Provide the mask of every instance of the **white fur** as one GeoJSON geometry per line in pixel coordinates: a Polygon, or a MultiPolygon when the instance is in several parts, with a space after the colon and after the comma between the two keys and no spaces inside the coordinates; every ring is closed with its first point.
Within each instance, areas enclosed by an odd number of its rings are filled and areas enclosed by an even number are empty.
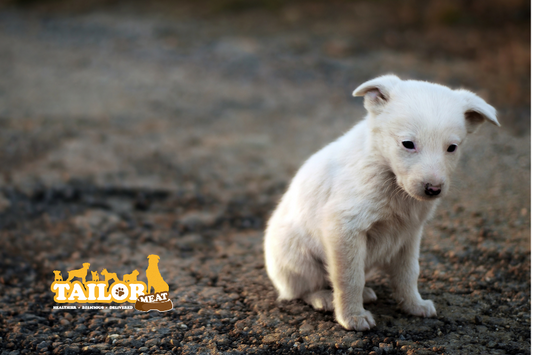
{"type": "Polygon", "coordinates": [[[363,304],[377,299],[372,289],[365,287],[365,277],[374,267],[382,268],[390,274],[395,297],[405,312],[422,317],[436,316],[436,311],[432,301],[422,299],[417,289],[419,248],[424,224],[434,211],[439,198],[445,194],[468,132],[473,132],[485,119],[499,126],[494,108],[474,94],[465,90],[452,90],[444,86],[418,81],[403,81],[393,75],[386,75],[362,84],[354,92],[354,96],[364,96],[368,116],[344,135],[309,158],[297,173],[270,220],[265,234],[265,252],[267,272],[279,293],[279,300],[301,298],[317,309],[334,310],[338,322],[347,329],[366,330],[376,325],[371,313],[364,309],[363,304]],[[428,185],[441,190],[438,196],[427,196],[428,185]],[[410,150],[403,146],[402,141],[413,141],[416,149],[410,150]],[[446,152],[451,144],[457,145],[455,152],[446,152]]]}

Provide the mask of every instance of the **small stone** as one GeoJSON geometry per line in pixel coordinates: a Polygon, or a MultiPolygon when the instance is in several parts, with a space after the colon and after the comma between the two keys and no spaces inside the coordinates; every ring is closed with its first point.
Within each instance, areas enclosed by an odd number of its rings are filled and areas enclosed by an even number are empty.
{"type": "Polygon", "coordinates": [[[393,350],[393,348],[392,344],[384,343],[379,343],[379,348],[381,349],[386,353],[387,353],[393,350]]]}
{"type": "Polygon", "coordinates": [[[61,342],[53,342],[51,345],[54,350],[64,344],[61,342]]]}
{"type": "Polygon", "coordinates": [[[213,340],[218,344],[228,344],[230,341],[227,336],[228,335],[223,334],[221,335],[219,335],[215,336],[213,340]]]}
{"type": "Polygon", "coordinates": [[[277,341],[279,336],[274,334],[270,334],[263,337],[263,341],[261,341],[265,344],[268,344],[273,343],[277,341]]]}
{"type": "Polygon", "coordinates": [[[145,342],[145,346],[147,347],[151,347],[155,345],[159,345],[160,344],[160,340],[157,338],[153,338],[155,339],[151,339],[145,342]]]}
{"type": "Polygon", "coordinates": [[[157,329],[157,332],[162,335],[168,335],[170,333],[170,329],[166,327],[162,327],[162,328],[157,329]]]}
{"type": "Polygon", "coordinates": [[[115,323],[121,323],[121,319],[116,317],[107,317],[104,321],[105,324],[108,325],[115,323]]]}
{"type": "Polygon", "coordinates": [[[144,344],[145,343],[141,340],[137,339],[132,339],[130,340],[125,340],[124,345],[124,346],[128,346],[128,345],[134,348],[139,348],[143,346],[144,344]]]}
{"type": "Polygon", "coordinates": [[[351,344],[351,347],[356,348],[364,348],[364,343],[362,339],[360,339],[356,341],[351,344]]]}
{"type": "Polygon", "coordinates": [[[303,325],[299,328],[300,333],[307,333],[311,332],[315,329],[313,325],[308,323],[303,325]]]}
{"type": "Polygon", "coordinates": [[[79,347],[71,345],[67,347],[64,350],[63,354],[68,355],[72,355],[79,354],[79,347]]]}
{"type": "Polygon", "coordinates": [[[93,347],[99,350],[105,350],[109,349],[109,345],[105,343],[100,343],[102,344],[97,344],[90,346],[93,347]]]}
{"type": "Polygon", "coordinates": [[[357,335],[353,333],[350,333],[341,338],[341,342],[342,346],[347,346],[352,344],[353,343],[358,340],[358,339],[357,335]]]}
{"type": "Polygon", "coordinates": [[[37,349],[41,351],[43,350],[47,350],[49,348],[50,344],[51,343],[47,341],[43,341],[37,345],[37,349]]]}
{"type": "Polygon", "coordinates": [[[84,333],[82,332],[84,332],[88,329],[87,328],[84,324],[78,324],[75,328],[76,331],[84,333]]]}
{"type": "MultiPolygon", "coordinates": [[[[413,354],[420,355],[434,355],[434,352],[432,350],[426,349],[417,349],[413,352],[412,352],[413,354]]],[[[410,352],[407,353],[410,354],[410,352]]]]}
{"type": "Polygon", "coordinates": [[[248,327],[246,327],[247,322],[244,320],[240,320],[235,323],[235,328],[241,330],[243,330],[248,327]]]}

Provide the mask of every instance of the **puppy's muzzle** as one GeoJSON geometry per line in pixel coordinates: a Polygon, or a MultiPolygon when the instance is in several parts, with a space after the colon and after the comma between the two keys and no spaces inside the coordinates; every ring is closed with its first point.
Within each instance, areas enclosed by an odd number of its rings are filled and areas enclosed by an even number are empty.
{"type": "Polygon", "coordinates": [[[436,196],[440,194],[441,190],[441,185],[433,185],[429,183],[428,182],[425,186],[425,194],[429,196],[436,196]]]}

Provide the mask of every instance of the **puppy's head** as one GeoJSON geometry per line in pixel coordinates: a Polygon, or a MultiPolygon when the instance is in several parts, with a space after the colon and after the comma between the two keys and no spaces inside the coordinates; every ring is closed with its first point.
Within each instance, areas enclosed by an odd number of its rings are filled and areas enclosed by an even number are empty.
{"type": "Polygon", "coordinates": [[[474,132],[486,120],[499,127],[495,109],[478,96],[466,90],[452,90],[441,85],[418,81],[403,81],[393,75],[387,75],[368,81],[354,91],[353,96],[364,96],[364,105],[369,114],[367,118],[371,132],[371,150],[376,154],[382,157],[396,177],[397,184],[412,197],[419,200],[431,200],[444,195],[449,189],[451,175],[456,165],[467,135],[474,132]]]}

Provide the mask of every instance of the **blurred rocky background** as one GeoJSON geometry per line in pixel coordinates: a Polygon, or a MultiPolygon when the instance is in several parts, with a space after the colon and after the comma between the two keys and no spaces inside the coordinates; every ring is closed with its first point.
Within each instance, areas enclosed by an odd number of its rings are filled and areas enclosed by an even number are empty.
{"type": "Polygon", "coordinates": [[[150,1],[0,1],[0,354],[49,353],[238,353],[513,354],[530,354],[530,94],[530,2],[519,0],[296,1],[260,0],[150,1]],[[427,226],[421,252],[421,294],[434,300],[440,316],[431,320],[404,316],[392,301],[386,274],[371,282],[380,300],[367,308],[377,316],[378,328],[366,333],[347,332],[335,323],[333,314],[316,312],[299,301],[277,304],[275,292],[265,273],[261,247],[264,224],[294,173],[305,159],[365,116],[361,98],[350,97],[353,89],[364,81],[385,73],[472,89],[498,109],[502,129],[486,124],[465,146],[452,191],[442,202],[434,219],[427,226]],[[143,281],[149,253],[161,256],[160,271],[170,286],[175,311],[144,314],[134,311],[53,311],[53,270],[71,271],[90,261],[92,270],[108,269],[121,275],[137,268],[143,281]]]}

